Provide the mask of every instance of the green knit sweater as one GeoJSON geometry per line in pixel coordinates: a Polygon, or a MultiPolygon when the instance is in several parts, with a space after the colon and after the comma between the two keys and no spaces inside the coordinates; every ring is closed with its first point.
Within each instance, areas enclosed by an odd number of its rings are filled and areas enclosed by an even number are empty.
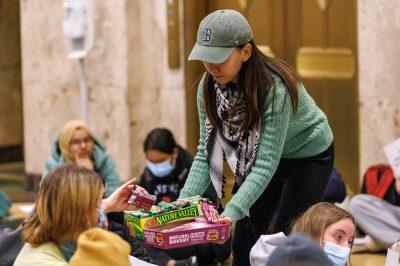
{"type": "MultiPolygon", "coordinates": [[[[301,84],[298,88],[298,105],[297,112],[293,115],[290,97],[283,82],[280,78],[274,77],[275,82],[267,98],[265,111],[262,118],[260,142],[255,160],[247,177],[237,192],[227,204],[225,210],[220,216],[230,216],[234,223],[245,216],[251,207],[263,192],[269,183],[277,168],[281,158],[303,158],[316,155],[326,150],[331,144],[333,140],[333,135],[325,115],[318,107],[301,84]],[[272,108],[272,90],[275,91],[274,107],[272,108]]],[[[202,195],[211,181],[210,177],[208,160],[205,156],[205,123],[206,115],[202,97],[203,78],[198,86],[197,99],[200,127],[200,137],[198,150],[185,185],[180,193],[180,197],[187,197],[197,195],[202,195]]]]}

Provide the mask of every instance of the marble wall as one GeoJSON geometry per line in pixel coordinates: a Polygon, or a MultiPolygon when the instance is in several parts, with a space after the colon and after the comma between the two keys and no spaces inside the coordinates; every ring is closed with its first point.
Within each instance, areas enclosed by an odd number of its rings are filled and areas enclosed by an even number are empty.
{"type": "Polygon", "coordinates": [[[383,146],[400,137],[400,77],[399,73],[400,69],[400,1],[390,0],[386,1],[364,0],[358,0],[358,24],[359,78],[359,93],[360,115],[359,119],[360,125],[360,173],[364,173],[370,165],[383,162],[387,162],[383,150],[383,146]]]}
{"type": "Polygon", "coordinates": [[[22,100],[20,50],[19,7],[18,2],[11,0],[2,0],[0,3],[0,147],[18,145],[22,145],[23,141],[22,114],[22,100]]]}
{"type": "MultiPolygon", "coordinates": [[[[21,34],[24,112],[25,152],[26,172],[42,172],[45,161],[50,152],[50,146],[57,136],[60,129],[65,122],[80,117],[78,67],[78,62],[67,58],[68,46],[62,32],[62,21],[63,11],[61,1],[53,1],[40,0],[36,1],[21,1],[21,34]]],[[[130,133],[127,95],[128,95],[127,61],[126,14],[126,2],[122,0],[94,1],[95,40],[93,48],[85,62],[89,92],[89,126],[97,137],[104,143],[109,154],[117,161],[117,165],[121,175],[125,177],[129,175],[130,167],[130,150],[129,146],[130,133]]]]}
{"type": "MultiPolygon", "coordinates": [[[[142,1],[138,0],[107,0],[103,1],[93,1],[95,33],[94,46],[86,60],[87,81],[89,89],[89,125],[95,134],[105,145],[109,154],[116,160],[121,177],[125,179],[129,177],[138,175],[144,164],[142,142],[147,132],[153,127],[164,126],[171,128],[179,142],[184,144],[186,140],[185,131],[183,69],[170,70],[167,63],[166,28],[166,2],[161,0],[142,1]]],[[[26,172],[41,172],[50,150],[50,146],[63,124],[68,120],[78,118],[80,114],[79,99],[78,61],[67,59],[68,45],[61,31],[62,13],[61,1],[48,1],[44,0],[30,1],[21,0],[21,28],[24,111],[25,153],[26,172]]]]}

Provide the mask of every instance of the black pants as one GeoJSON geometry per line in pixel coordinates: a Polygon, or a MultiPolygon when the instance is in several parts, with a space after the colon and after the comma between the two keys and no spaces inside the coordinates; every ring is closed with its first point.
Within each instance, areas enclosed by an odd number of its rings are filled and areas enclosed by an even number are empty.
{"type": "Polygon", "coordinates": [[[263,193],[253,205],[250,209],[250,217],[246,217],[240,220],[236,224],[232,243],[233,257],[233,265],[239,265],[241,266],[250,265],[249,258],[250,250],[262,234],[283,232],[287,235],[289,233],[291,223],[301,214],[314,204],[321,201],[333,167],[334,151],[333,142],[330,147],[322,153],[312,157],[297,159],[281,159],[277,169],[269,184],[263,193]]]}

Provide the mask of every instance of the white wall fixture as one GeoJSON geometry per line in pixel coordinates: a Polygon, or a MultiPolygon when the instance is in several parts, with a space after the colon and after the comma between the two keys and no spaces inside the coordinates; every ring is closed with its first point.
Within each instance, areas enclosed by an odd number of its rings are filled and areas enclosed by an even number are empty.
{"type": "Polygon", "coordinates": [[[91,0],[64,0],[63,4],[64,14],[62,27],[64,35],[68,39],[70,46],[70,51],[67,56],[71,59],[79,59],[80,85],[80,96],[81,118],[86,124],[88,121],[88,95],[85,71],[84,59],[87,55],[93,44],[94,33],[93,18],[93,9],[91,0]]]}

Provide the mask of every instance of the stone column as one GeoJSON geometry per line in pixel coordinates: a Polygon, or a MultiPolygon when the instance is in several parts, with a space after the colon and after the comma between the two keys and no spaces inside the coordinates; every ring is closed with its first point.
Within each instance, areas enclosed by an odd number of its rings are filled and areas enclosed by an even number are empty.
{"type": "Polygon", "coordinates": [[[369,166],[387,161],[384,155],[383,146],[400,137],[400,44],[400,1],[390,0],[386,1],[364,0],[358,0],[358,29],[359,73],[360,133],[360,172],[362,175],[369,166]]]}
{"type": "MultiPolygon", "coordinates": [[[[184,74],[183,67],[176,69],[168,68],[167,25],[166,0],[129,0],[128,5],[129,66],[130,109],[131,125],[132,174],[136,174],[141,172],[144,165],[143,142],[148,132],[155,127],[167,127],[172,131],[178,143],[185,146],[186,142],[185,94],[184,87],[184,74]]],[[[181,66],[183,66],[183,34],[181,30],[181,66]]],[[[181,22],[183,17],[181,13],[181,22]]]]}

